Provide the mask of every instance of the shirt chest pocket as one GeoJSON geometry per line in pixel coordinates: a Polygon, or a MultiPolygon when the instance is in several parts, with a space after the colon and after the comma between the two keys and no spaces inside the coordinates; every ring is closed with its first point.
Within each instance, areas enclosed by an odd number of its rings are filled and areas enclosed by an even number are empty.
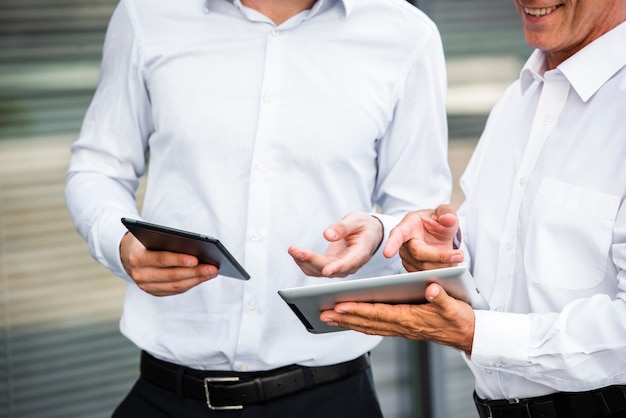
{"type": "Polygon", "coordinates": [[[546,179],[542,183],[533,204],[528,225],[528,232],[524,250],[524,264],[530,280],[544,286],[567,290],[581,290],[590,289],[598,285],[604,279],[611,248],[614,222],[619,208],[620,197],[582,188],[551,179],[546,179]]]}

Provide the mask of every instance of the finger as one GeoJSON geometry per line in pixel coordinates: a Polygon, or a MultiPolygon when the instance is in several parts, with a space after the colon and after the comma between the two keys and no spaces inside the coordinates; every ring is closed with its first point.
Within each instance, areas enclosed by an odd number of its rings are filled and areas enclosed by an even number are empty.
{"type": "Polygon", "coordinates": [[[319,260],[320,254],[314,252],[306,249],[292,246],[288,248],[288,252],[297,263],[303,263],[316,264],[319,260]]]}
{"type": "Polygon", "coordinates": [[[451,316],[450,314],[456,310],[457,305],[460,301],[450,296],[449,295],[442,286],[436,283],[432,283],[425,289],[425,296],[426,300],[432,304],[440,313],[441,317],[447,317],[451,316]],[[447,311],[449,315],[445,315],[447,311]]]}
{"type": "Polygon", "coordinates": [[[184,293],[210,279],[206,278],[201,278],[195,277],[182,280],[165,282],[166,283],[142,283],[139,287],[144,291],[154,296],[162,297],[165,296],[170,296],[184,293]]]}
{"type": "Polygon", "coordinates": [[[407,227],[401,224],[391,230],[389,236],[385,245],[383,249],[383,254],[386,258],[390,258],[396,255],[401,247],[407,239],[409,235],[405,230],[407,227]]]}
{"type": "Polygon", "coordinates": [[[348,275],[356,273],[369,259],[371,253],[362,246],[354,245],[345,249],[332,258],[330,257],[326,257],[327,264],[323,267],[322,272],[323,275],[329,277],[345,277],[348,275]]]}
{"type": "Polygon", "coordinates": [[[434,212],[434,216],[438,218],[442,218],[443,217],[451,219],[455,219],[457,218],[456,213],[456,211],[452,205],[444,204],[437,207],[434,212]]]}
{"type": "Polygon", "coordinates": [[[421,213],[424,211],[417,211],[415,212],[411,212],[406,215],[398,225],[391,230],[386,244],[383,250],[384,257],[390,258],[397,254],[401,246],[410,239],[423,235],[417,231],[419,231],[422,224],[421,213]]]}
{"type": "Polygon", "coordinates": [[[182,293],[185,292],[199,284],[214,278],[218,276],[218,268],[212,265],[200,265],[193,268],[146,268],[135,271],[132,276],[133,279],[141,289],[156,296],[163,296],[182,293]]]}
{"type": "MultiPolygon", "coordinates": [[[[333,262],[323,267],[321,271],[321,276],[328,277],[332,277],[343,278],[358,271],[358,268],[354,262],[348,262],[344,259],[337,261],[333,262]]],[[[358,264],[362,266],[362,263],[358,264]]]]}
{"type": "Polygon", "coordinates": [[[322,276],[322,270],[329,262],[326,256],[304,249],[296,247],[289,247],[288,252],[300,268],[306,275],[316,277],[322,276]]]}
{"type": "Polygon", "coordinates": [[[356,303],[349,302],[337,305],[334,310],[322,312],[319,319],[331,326],[336,326],[372,335],[393,336],[398,336],[403,335],[400,324],[393,320],[399,317],[391,311],[398,309],[399,304],[392,307],[390,305],[380,304],[356,303]]]}
{"type": "Polygon", "coordinates": [[[456,228],[458,224],[458,219],[455,213],[446,213],[441,215],[436,218],[440,224],[444,227],[449,228],[456,228]]]}
{"type": "Polygon", "coordinates": [[[344,238],[348,233],[348,227],[342,222],[334,224],[329,227],[325,230],[324,229],[323,235],[326,240],[330,242],[334,242],[344,238]]]}
{"type": "Polygon", "coordinates": [[[360,212],[351,212],[344,217],[341,221],[334,224],[327,228],[324,232],[324,236],[328,241],[332,242],[344,239],[350,235],[357,233],[365,228],[366,225],[374,218],[368,214],[360,212]]]}
{"type": "Polygon", "coordinates": [[[207,279],[216,277],[219,273],[218,268],[212,265],[204,264],[193,268],[179,267],[168,268],[148,267],[135,270],[132,276],[136,282],[147,283],[163,283],[178,282],[196,278],[207,279]]]}
{"type": "Polygon", "coordinates": [[[136,249],[128,254],[128,262],[132,269],[150,267],[165,268],[176,267],[194,267],[198,265],[198,259],[194,256],[190,255],[165,251],[154,251],[148,250],[143,247],[140,249],[136,249]]]}
{"type": "Polygon", "coordinates": [[[418,305],[404,304],[395,304],[395,305],[383,303],[369,303],[353,302],[348,306],[336,306],[335,310],[346,310],[347,313],[353,314],[357,314],[360,316],[364,316],[369,320],[381,323],[397,323],[400,319],[405,319],[414,315],[414,308],[418,305]]]}
{"type": "Polygon", "coordinates": [[[334,316],[321,320],[330,326],[342,328],[373,335],[389,335],[384,326],[380,326],[372,321],[362,318],[363,317],[347,314],[340,314],[334,313],[334,316]]]}
{"type": "Polygon", "coordinates": [[[198,259],[194,256],[186,254],[177,253],[165,251],[152,251],[146,250],[146,261],[150,260],[150,265],[157,267],[193,267],[198,265],[198,259]]]}
{"type": "Polygon", "coordinates": [[[460,250],[448,249],[443,249],[439,247],[428,246],[417,240],[409,240],[399,250],[400,255],[405,263],[414,266],[427,264],[438,265],[440,269],[443,266],[453,266],[463,261],[464,257],[464,253],[460,250]]]}

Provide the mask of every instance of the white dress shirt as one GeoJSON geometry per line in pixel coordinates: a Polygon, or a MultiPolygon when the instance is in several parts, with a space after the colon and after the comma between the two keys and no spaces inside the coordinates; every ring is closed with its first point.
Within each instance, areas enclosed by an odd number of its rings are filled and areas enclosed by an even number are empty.
{"type": "Polygon", "coordinates": [[[626,26],[625,22],[597,40],[551,71],[545,71],[544,55],[536,50],[523,69],[519,80],[512,85],[493,109],[476,150],[461,181],[464,192],[469,198],[460,210],[464,244],[473,257],[470,266],[479,286],[490,302],[491,311],[476,312],[475,338],[470,365],[477,379],[476,391],[480,397],[492,399],[532,397],[559,391],[582,391],[626,382],[626,155],[626,26]]]}
{"type": "MultiPolygon", "coordinates": [[[[93,257],[119,276],[129,281],[120,329],[135,345],[163,359],[200,369],[254,371],[296,363],[313,366],[350,360],[372,349],[381,339],[352,332],[311,335],[276,293],[281,288],[343,280],[305,276],[286,251],[291,244],[324,253],[328,245],[321,233],[351,211],[377,212],[387,233],[407,211],[449,201],[451,183],[447,160],[447,130],[445,116],[445,65],[440,37],[435,25],[421,12],[403,0],[323,0],[278,26],[261,14],[234,1],[122,0],[112,17],[105,42],[100,82],[77,142],[73,146],[66,193],[69,210],[80,234],[87,240],[93,257]],[[126,231],[119,218],[139,216],[135,199],[138,181],[147,169],[144,158],[149,151],[150,164],[141,219],[219,237],[252,276],[247,282],[221,276],[180,295],[156,298],[140,290],[125,273],[119,258],[119,242],[126,231]]],[[[401,271],[399,259],[386,260],[379,251],[355,278],[401,271]]]]}

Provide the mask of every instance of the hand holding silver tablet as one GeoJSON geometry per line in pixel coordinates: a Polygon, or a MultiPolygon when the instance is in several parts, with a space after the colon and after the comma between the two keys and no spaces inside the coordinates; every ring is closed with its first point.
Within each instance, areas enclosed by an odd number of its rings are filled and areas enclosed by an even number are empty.
{"type": "Polygon", "coordinates": [[[213,265],[218,267],[220,275],[243,280],[247,280],[251,277],[218,239],[210,236],[177,229],[128,218],[122,218],[121,221],[127,228],[148,250],[159,251],[168,251],[192,255],[198,258],[200,263],[213,265]]]}
{"type": "Polygon", "coordinates": [[[319,320],[320,312],[332,309],[340,302],[378,302],[392,304],[418,304],[426,302],[424,294],[426,287],[432,283],[438,283],[454,298],[465,301],[475,309],[490,309],[487,302],[477,288],[473,278],[465,267],[452,267],[439,269],[335,282],[309,286],[282,289],[278,292],[281,298],[287,303],[309,332],[316,334],[330,332],[343,331],[343,328],[329,326],[319,320]]]}

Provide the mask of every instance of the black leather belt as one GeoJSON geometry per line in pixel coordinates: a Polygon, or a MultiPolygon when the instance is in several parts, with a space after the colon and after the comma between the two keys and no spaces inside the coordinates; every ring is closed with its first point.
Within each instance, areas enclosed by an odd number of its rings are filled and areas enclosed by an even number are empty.
{"type": "Polygon", "coordinates": [[[586,418],[609,417],[626,417],[626,386],[610,386],[604,388],[583,392],[561,392],[550,395],[532,398],[509,400],[483,400],[474,393],[474,399],[480,418],[586,418]]]}
{"type": "Polygon", "coordinates": [[[354,360],[329,366],[311,367],[292,365],[269,371],[259,372],[238,372],[204,371],[192,369],[157,359],[146,352],[142,352],[140,366],[142,378],[156,385],[185,397],[206,402],[209,408],[214,410],[229,409],[241,409],[246,405],[262,403],[321,385],[340,380],[358,373],[370,367],[369,355],[364,355],[354,360]]]}

